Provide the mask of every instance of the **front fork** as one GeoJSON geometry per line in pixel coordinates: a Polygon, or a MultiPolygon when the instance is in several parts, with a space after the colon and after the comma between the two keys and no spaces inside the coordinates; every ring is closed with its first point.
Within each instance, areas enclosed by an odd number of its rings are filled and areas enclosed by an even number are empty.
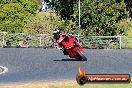
{"type": "MultiPolygon", "coordinates": [[[[84,47],[83,49],[82,45],[80,45],[77,41],[75,48],[82,52],[84,52],[84,47]]],[[[76,51],[76,50],[75,49],[75,51],[76,51]]]]}

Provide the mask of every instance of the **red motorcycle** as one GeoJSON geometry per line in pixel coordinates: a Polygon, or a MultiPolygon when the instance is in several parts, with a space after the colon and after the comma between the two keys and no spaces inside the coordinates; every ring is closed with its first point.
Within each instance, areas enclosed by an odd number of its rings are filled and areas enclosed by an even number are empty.
{"type": "Polygon", "coordinates": [[[86,61],[87,61],[87,59],[83,53],[84,52],[84,48],[82,46],[78,41],[77,38],[75,38],[69,35],[62,35],[62,39],[60,40],[59,45],[62,45],[63,49],[64,55],[69,55],[70,58],[76,58],[77,60],[86,61]]]}

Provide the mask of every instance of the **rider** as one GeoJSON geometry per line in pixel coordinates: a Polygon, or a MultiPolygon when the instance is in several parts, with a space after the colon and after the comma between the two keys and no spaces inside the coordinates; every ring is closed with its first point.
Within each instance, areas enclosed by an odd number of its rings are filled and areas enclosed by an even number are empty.
{"type": "MultiPolygon", "coordinates": [[[[61,48],[58,46],[62,46],[62,42],[66,42],[68,38],[68,36],[64,34],[63,35],[59,29],[54,29],[53,32],[54,46],[59,49],[61,48]]],[[[63,50],[64,55],[68,55],[67,51],[63,48],[62,50],[63,50]]]]}

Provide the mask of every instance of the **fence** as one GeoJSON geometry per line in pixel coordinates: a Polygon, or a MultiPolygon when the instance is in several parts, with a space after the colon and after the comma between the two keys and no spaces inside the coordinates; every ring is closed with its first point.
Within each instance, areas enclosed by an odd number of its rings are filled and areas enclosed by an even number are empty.
{"type": "Polygon", "coordinates": [[[32,35],[34,34],[30,35],[32,34],[18,33],[14,33],[16,34],[12,33],[2,32],[0,34],[0,45],[1,47],[6,46],[14,46],[29,47],[34,47],[43,46],[48,47],[53,45],[53,42],[51,36],[47,34],[40,34],[32,35]]]}
{"type": "MultiPolygon", "coordinates": [[[[14,33],[0,32],[0,47],[9,46],[13,46],[30,47],[53,47],[53,42],[52,35],[46,34],[38,34],[34,35],[22,33],[14,33]]],[[[120,36],[91,36],[85,37],[77,35],[73,35],[73,36],[78,38],[79,42],[81,42],[84,47],[86,48],[99,49],[119,49],[128,48],[132,48],[132,37],[120,36]]]]}
{"type": "Polygon", "coordinates": [[[132,37],[120,36],[90,36],[92,37],[89,36],[87,37],[81,37],[79,38],[81,43],[85,46],[84,47],[88,48],[103,49],[121,49],[128,48],[132,48],[132,37]]]}

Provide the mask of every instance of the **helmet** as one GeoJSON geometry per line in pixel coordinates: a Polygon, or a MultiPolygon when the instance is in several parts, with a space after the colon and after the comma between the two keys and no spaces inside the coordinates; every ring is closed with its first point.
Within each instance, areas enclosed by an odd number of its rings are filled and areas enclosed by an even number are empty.
{"type": "Polygon", "coordinates": [[[59,29],[54,29],[53,32],[54,39],[59,39],[60,37],[61,32],[60,31],[59,29]]]}

